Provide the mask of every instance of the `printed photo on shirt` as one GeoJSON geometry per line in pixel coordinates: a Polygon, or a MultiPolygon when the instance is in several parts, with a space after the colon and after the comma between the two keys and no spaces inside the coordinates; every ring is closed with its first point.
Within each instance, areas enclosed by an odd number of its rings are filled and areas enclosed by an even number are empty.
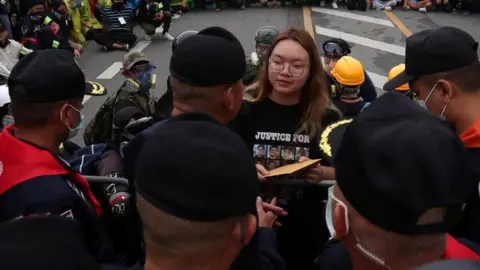
{"type": "Polygon", "coordinates": [[[265,160],[263,159],[256,159],[255,163],[260,165],[265,166],[265,160]]]}
{"type": "Polygon", "coordinates": [[[255,144],[253,154],[254,152],[254,157],[257,158],[262,159],[266,157],[266,145],[260,144],[255,144]]]}
{"type": "Polygon", "coordinates": [[[296,155],[295,160],[298,161],[302,156],[307,157],[309,156],[309,149],[304,147],[297,147],[296,150],[296,155]]]}
{"type": "Polygon", "coordinates": [[[276,168],[280,167],[280,161],[278,160],[267,160],[265,166],[266,164],[266,169],[268,170],[272,170],[276,168]]]}
{"type": "Polygon", "coordinates": [[[295,159],[294,148],[289,146],[283,146],[281,152],[282,159],[288,161],[293,160],[295,159]]]}
{"type": "Polygon", "coordinates": [[[279,146],[274,145],[270,145],[269,147],[268,145],[268,158],[271,159],[280,159],[280,155],[281,147],[279,146]]]}

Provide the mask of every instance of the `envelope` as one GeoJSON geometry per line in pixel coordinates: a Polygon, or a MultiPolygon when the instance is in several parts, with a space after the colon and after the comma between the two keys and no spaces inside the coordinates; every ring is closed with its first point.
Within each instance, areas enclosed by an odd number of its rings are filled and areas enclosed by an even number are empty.
{"type": "Polygon", "coordinates": [[[270,177],[284,175],[290,175],[298,172],[310,167],[315,166],[319,163],[321,159],[316,159],[312,160],[308,160],[303,162],[291,164],[279,167],[270,171],[269,172],[265,177],[270,177]]]}

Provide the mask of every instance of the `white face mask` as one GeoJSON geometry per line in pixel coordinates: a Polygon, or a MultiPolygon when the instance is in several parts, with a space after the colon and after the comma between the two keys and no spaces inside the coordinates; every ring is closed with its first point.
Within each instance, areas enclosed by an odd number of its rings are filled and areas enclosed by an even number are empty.
{"type": "Polygon", "coordinates": [[[328,190],[328,197],[326,207],[326,211],[325,216],[326,220],[326,224],[330,234],[330,239],[332,239],[336,237],[336,231],[334,226],[333,217],[333,201],[334,201],[344,208],[345,218],[346,233],[347,235],[349,231],[348,214],[348,210],[345,204],[333,195],[334,187],[335,186],[331,186],[328,190]]]}
{"type": "MultiPolygon", "coordinates": [[[[425,100],[418,99],[416,100],[417,104],[418,104],[423,108],[428,111],[427,103],[429,99],[433,93],[437,85],[437,83],[435,83],[435,84],[430,91],[425,99],[425,100]]],[[[449,101],[448,101],[443,108],[441,113],[438,117],[443,120],[445,120],[444,113],[449,103],[449,101]]]]}
{"type": "MultiPolygon", "coordinates": [[[[335,186],[331,186],[328,190],[328,197],[326,207],[326,211],[325,216],[326,220],[326,224],[330,234],[330,239],[336,238],[337,235],[333,220],[333,201],[339,205],[344,208],[344,215],[346,235],[350,232],[348,214],[348,209],[345,203],[336,198],[333,193],[335,186]]],[[[379,265],[388,269],[391,268],[387,265],[386,265],[384,260],[378,256],[371,252],[361,244],[356,236],[355,237],[357,242],[356,247],[359,250],[368,258],[379,265]]]]}

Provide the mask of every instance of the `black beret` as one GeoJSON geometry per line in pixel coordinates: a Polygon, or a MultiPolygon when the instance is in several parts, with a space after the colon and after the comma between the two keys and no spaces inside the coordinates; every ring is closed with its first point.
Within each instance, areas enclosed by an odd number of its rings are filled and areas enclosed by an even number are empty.
{"type": "Polygon", "coordinates": [[[177,47],[172,56],[170,62],[170,71],[171,75],[185,83],[196,86],[211,86],[223,84],[231,84],[243,78],[246,70],[245,52],[242,45],[232,33],[221,27],[210,27],[200,31],[195,35],[188,38],[177,47]]]}
{"type": "Polygon", "coordinates": [[[5,222],[0,225],[0,265],[0,269],[31,270],[62,270],[66,269],[77,270],[100,270],[100,266],[95,259],[90,253],[87,247],[83,232],[77,221],[69,218],[57,216],[47,216],[43,217],[27,217],[17,220],[5,222]]]}
{"type": "Polygon", "coordinates": [[[54,49],[48,49],[46,50],[37,50],[27,55],[18,62],[14,67],[8,80],[9,92],[12,100],[22,100],[26,102],[38,103],[47,102],[54,102],[66,100],[74,98],[80,98],[87,94],[91,93],[92,86],[86,84],[84,73],[76,62],[72,53],[66,50],[54,49]]]}
{"type": "Polygon", "coordinates": [[[252,213],[259,190],[259,183],[253,159],[243,140],[236,134],[207,115],[195,113],[184,113],[184,114],[156,124],[142,133],[143,139],[135,162],[134,179],[137,192],[150,203],[163,211],[180,218],[193,221],[216,221],[252,213]]]}

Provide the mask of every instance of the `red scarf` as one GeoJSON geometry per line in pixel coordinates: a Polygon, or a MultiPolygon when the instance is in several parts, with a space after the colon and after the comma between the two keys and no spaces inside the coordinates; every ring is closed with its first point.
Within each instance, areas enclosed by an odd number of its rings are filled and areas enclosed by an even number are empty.
{"type": "Polygon", "coordinates": [[[443,257],[443,259],[448,260],[471,260],[480,261],[480,256],[476,253],[464,245],[460,243],[451,236],[447,234],[447,238],[445,251],[443,257]]]}
{"type": "Polygon", "coordinates": [[[101,206],[94,196],[89,187],[87,180],[79,174],[73,171],[64,165],[49,151],[43,150],[23,141],[18,139],[12,135],[13,126],[8,126],[1,131],[0,136],[0,150],[2,154],[0,156],[0,195],[15,186],[31,179],[42,176],[66,176],[81,190],[92,205],[99,216],[101,213],[101,206]]]}

